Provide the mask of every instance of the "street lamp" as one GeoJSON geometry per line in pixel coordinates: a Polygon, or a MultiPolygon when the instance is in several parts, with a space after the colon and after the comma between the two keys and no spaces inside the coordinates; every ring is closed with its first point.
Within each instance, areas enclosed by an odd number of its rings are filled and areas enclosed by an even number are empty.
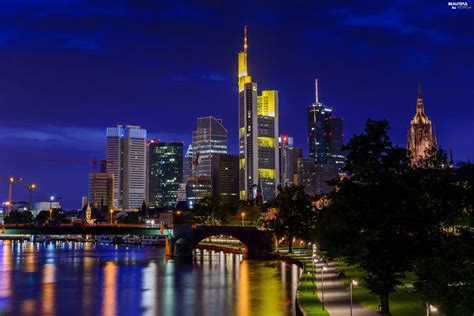
{"type": "Polygon", "coordinates": [[[324,271],[328,270],[327,269],[324,265],[323,261],[322,263],[321,274],[321,283],[322,281],[321,288],[321,295],[322,301],[321,299],[322,306],[322,310],[324,310],[324,271]]]}
{"type": "Polygon", "coordinates": [[[32,191],[37,188],[37,185],[33,183],[34,184],[30,184],[26,185],[27,190],[28,188],[29,198],[29,208],[32,209],[32,191]]]}
{"type": "Polygon", "coordinates": [[[430,304],[427,301],[426,304],[426,316],[429,316],[433,314],[437,314],[438,309],[434,306],[430,304]],[[431,313],[432,312],[434,313],[431,313]]]}
{"type": "Polygon", "coordinates": [[[53,201],[55,200],[55,196],[51,195],[53,196],[50,196],[50,203],[49,216],[49,220],[50,222],[52,218],[52,214],[53,208],[52,210],[53,201]]]}
{"type": "Polygon", "coordinates": [[[357,286],[358,284],[356,280],[352,280],[350,284],[350,315],[352,316],[353,314],[353,286],[357,286]]]}
{"type": "Polygon", "coordinates": [[[316,258],[314,253],[313,252],[312,259],[312,272],[313,278],[312,276],[313,290],[313,295],[315,292],[315,272],[314,274],[315,268],[315,264],[316,258]]]}
{"type": "Polygon", "coordinates": [[[242,221],[242,226],[245,226],[244,223],[245,212],[243,212],[241,213],[242,221]]]}
{"type": "Polygon", "coordinates": [[[113,209],[110,209],[110,223],[113,224],[113,209]]]}

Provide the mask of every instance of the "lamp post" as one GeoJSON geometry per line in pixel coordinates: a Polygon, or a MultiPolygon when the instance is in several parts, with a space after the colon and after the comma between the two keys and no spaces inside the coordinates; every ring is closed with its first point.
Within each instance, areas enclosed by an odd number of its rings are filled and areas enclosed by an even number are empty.
{"type": "Polygon", "coordinates": [[[113,209],[110,209],[110,223],[113,224],[113,209]]]}
{"type": "Polygon", "coordinates": [[[53,209],[52,208],[53,202],[55,198],[55,196],[50,196],[50,202],[49,217],[49,221],[51,221],[52,217],[52,213],[53,209]]]}
{"type": "Polygon", "coordinates": [[[352,280],[350,284],[350,315],[352,316],[353,314],[353,286],[357,286],[358,285],[357,281],[353,280],[352,280]]]}
{"type": "Polygon", "coordinates": [[[242,226],[245,226],[244,221],[245,216],[245,212],[242,212],[241,214],[242,222],[242,226]]]}
{"type": "Polygon", "coordinates": [[[36,184],[29,184],[25,187],[27,187],[29,195],[29,202],[28,200],[29,206],[30,211],[32,208],[32,191],[37,188],[36,184]]]}
{"type": "Polygon", "coordinates": [[[426,304],[426,316],[428,316],[432,315],[437,314],[438,309],[434,306],[430,304],[427,301],[426,304]],[[432,312],[434,313],[431,313],[432,312]]]}
{"type": "Polygon", "coordinates": [[[323,261],[322,263],[321,274],[321,283],[322,281],[321,288],[321,296],[322,310],[325,310],[324,303],[324,271],[328,270],[327,269],[324,265],[323,261]]]}
{"type": "Polygon", "coordinates": [[[313,290],[313,295],[315,292],[316,287],[315,282],[315,263],[316,259],[314,253],[312,256],[312,274],[313,278],[312,276],[313,290]]]}

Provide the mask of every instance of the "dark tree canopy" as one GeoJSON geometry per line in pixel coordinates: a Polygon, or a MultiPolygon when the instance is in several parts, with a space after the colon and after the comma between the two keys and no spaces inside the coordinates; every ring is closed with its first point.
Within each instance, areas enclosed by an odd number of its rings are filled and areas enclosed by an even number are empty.
{"type": "Polygon", "coordinates": [[[309,239],[311,231],[314,231],[315,219],[316,214],[310,198],[305,192],[303,186],[292,185],[283,187],[281,186],[278,187],[278,194],[274,201],[274,204],[277,210],[274,218],[269,220],[265,224],[266,226],[273,229],[278,237],[286,237],[289,242],[289,252],[292,252],[292,246],[293,238],[309,239]]]}
{"type": "Polygon", "coordinates": [[[349,152],[344,170],[349,176],[334,181],[336,188],[329,196],[329,204],[318,213],[317,237],[321,246],[331,256],[338,256],[364,270],[367,288],[381,297],[382,315],[390,315],[388,296],[400,282],[405,272],[415,270],[418,277],[417,287],[427,301],[439,304],[442,310],[451,315],[464,315],[465,310],[472,314],[473,237],[473,177],[464,166],[454,170],[448,166],[445,151],[435,147],[428,149],[424,158],[412,165],[405,149],[393,146],[388,136],[389,124],[385,121],[375,121],[368,119],[364,133],[354,136],[345,148],[349,152]]]}
{"type": "Polygon", "coordinates": [[[345,149],[349,151],[344,171],[350,176],[335,181],[336,189],[329,196],[330,203],[320,211],[317,232],[318,240],[323,249],[327,250],[329,255],[343,257],[348,263],[356,265],[365,271],[365,280],[368,288],[374,293],[380,295],[383,315],[389,315],[388,296],[400,282],[403,273],[411,268],[413,257],[410,253],[412,246],[412,228],[406,223],[413,223],[413,188],[408,181],[409,161],[406,150],[392,145],[387,133],[389,126],[387,121],[374,121],[369,119],[366,124],[364,133],[353,137],[345,149]]]}
{"type": "Polygon", "coordinates": [[[29,211],[12,211],[4,218],[5,223],[9,224],[18,223],[18,224],[23,223],[31,223],[34,221],[34,217],[32,213],[29,211]]]}

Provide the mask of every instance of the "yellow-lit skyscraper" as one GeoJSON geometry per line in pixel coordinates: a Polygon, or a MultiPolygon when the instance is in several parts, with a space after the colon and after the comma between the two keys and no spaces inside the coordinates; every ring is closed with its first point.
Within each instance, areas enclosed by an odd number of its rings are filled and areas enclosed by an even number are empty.
{"type": "Polygon", "coordinates": [[[241,200],[250,200],[255,199],[255,193],[259,188],[262,192],[265,200],[270,200],[274,198],[276,193],[276,188],[279,182],[279,154],[277,141],[278,139],[278,91],[273,90],[263,91],[260,97],[257,93],[257,84],[253,82],[248,73],[247,62],[247,29],[245,26],[244,31],[244,42],[243,51],[239,52],[238,57],[238,80],[239,102],[239,187],[241,200]]]}

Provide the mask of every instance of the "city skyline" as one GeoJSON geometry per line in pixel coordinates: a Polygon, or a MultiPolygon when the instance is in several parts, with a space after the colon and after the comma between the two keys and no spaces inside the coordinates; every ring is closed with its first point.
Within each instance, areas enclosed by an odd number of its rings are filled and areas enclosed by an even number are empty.
{"type": "MultiPolygon", "coordinates": [[[[236,153],[238,135],[235,78],[236,72],[235,53],[241,46],[241,27],[249,25],[252,56],[249,66],[262,90],[272,88],[279,90],[280,108],[280,132],[294,136],[295,146],[308,148],[304,125],[306,108],[313,98],[312,79],[321,78],[320,99],[337,109],[338,116],[345,118],[345,141],[361,130],[366,117],[389,119],[392,127],[392,136],[396,144],[406,147],[406,129],[415,107],[417,81],[422,82],[424,102],[429,106],[429,115],[436,129],[438,142],[445,150],[452,146],[455,160],[467,160],[474,150],[468,136],[473,134],[470,83],[473,79],[468,74],[473,65],[469,57],[473,48],[459,42],[471,38],[452,25],[468,24],[466,14],[450,11],[445,4],[415,7],[446,19],[445,33],[428,27],[430,21],[413,21],[406,10],[401,16],[399,4],[385,9],[374,4],[365,20],[355,7],[348,6],[346,12],[336,12],[326,5],[310,7],[312,13],[319,8],[323,14],[343,17],[350,35],[340,35],[340,29],[324,18],[322,33],[303,36],[309,30],[302,26],[285,29],[292,21],[285,18],[279,26],[273,19],[281,19],[282,8],[276,6],[263,23],[251,18],[224,24],[224,32],[204,22],[194,30],[185,29],[193,33],[207,29],[205,42],[220,41],[229,47],[216,46],[212,52],[206,47],[194,47],[195,42],[189,41],[194,56],[206,57],[205,67],[196,67],[182,55],[171,57],[170,53],[181,47],[180,41],[186,38],[182,28],[172,26],[184,18],[176,15],[164,23],[164,30],[156,33],[168,40],[168,54],[155,47],[148,62],[139,56],[141,52],[120,55],[112,47],[128,44],[116,39],[95,39],[101,45],[93,46],[94,38],[80,27],[73,33],[70,26],[57,40],[43,36],[34,42],[23,29],[17,34],[0,36],[0,62],[6,72],[1,82],[4,88],[0,95],[3,111],[0,145],[11,155],[3,155],[0,162],[0,173],[4,176],[21,176],[28,182],[36,182],[40,185],[34,196],[43,198],[50,194],[62,195],[67,208],[80,204],[80,195],[87,195],[87,181],[91,166],[51,163],[51,154],[59,159],[104,159],[104,128],[119,123],[137,124],[148,130],[153,138],[189,142],[196,117],[211,115],[222,118],[229,131],[229,153],[236,153]],[[338,46],[337,40],[348,38],[354,43],[359,39],[361,46],[330,56],[324,52],[338,46]],[[391,35],[391,43],[410,42],[401,46],[398,58],[379,40],[391,35]],[[143,112],[133,111],[113,115],[109,113],[114,106],[123,112],[138,94],[136,101],[143,112]],[[76,182],[64,190],[51,172],[67,175],[76,182]],[[200,104],[189,103],[187,97],[175,93],[183,90],[192,95],[206,96],[200,104]],[[360,28],[371,30],[373,35],[360,40],[356,33],[360,28]],[[161,67],[159,61],[166,56],[173,67],[161,67]],[[139,81],[140,85],[134,84],[128,79],[117,80],[124,75],[139,81]],[[332,33],[338,35],[333,43],[329,38],[332,33]],[[28,74],[41,74],[41,81],[28,74]],[[107,77],[113,78],[110,85],[104,83],[107,77]],[[449,55],[456,60],[446,60],[442,55],[449,55]],[[446,104],[457,111],[445,111],[446,104]],[[185,106],[186,114],[178,115],[182,111],[181,106],[185,106]],[[176,106],[170,103],[171,96],[175,98],[176,106]],[[291,49],[278,50],[285,44],[291,49]],[[69,44],[57,44],[70,39],[69,44]],[[351,19],[347,12],[355,13],[351,19]],[[274,65],[282,69],[275,72],[274,65]],[[444,73],[442,79],[435,74],[444,73]],[[381,21],[384,16],[393,18],[381,21]],[[96,67],[100,61],[104,67],[96,67]]],[[[222,8],[204,7],[193,16],[193,11],[186,7],[182,14],[198,20],[208,11],[223,11],[236,9],[232,4],[222,8]]],[[[8,17],[26,17],[21,4],[0,10],[8,17]]],[[[52,22],[54,15],[69,16],[67,11],[56,12],[44,4],[42,22],[52,22]]],[[[15,199],[26,199],[27,192],[18,185],[14,189],[15,199]]],[[[75,18],[81,21],[93,13],[84,8],[75,18]]],[[[135,8],[124,15],[130,19],[137,16],[135,8]]],[[[146,33],[146,28],[133,30],[133,36],[146,33]]],[[[6,195],[6,185],[1,185],[0,190],[3,199],[6,195]]],[[[116,38],[123,38],[124,30],[115,32],[116,38]]],[[[161,45],[157,38],[146,43],[161,45]]],[[[106,18],[99,13],[99,25],[106,18]]],[[[309,22],[313,20],[305,14],[302,19],[309,22]]],[[[32,24],[41,22],[37,15],[32,24]]],[[[60,26],[52,23],[52,31],[60,26]]],[[[99,7],[101,13],[106,7],[99,7]]]]}

